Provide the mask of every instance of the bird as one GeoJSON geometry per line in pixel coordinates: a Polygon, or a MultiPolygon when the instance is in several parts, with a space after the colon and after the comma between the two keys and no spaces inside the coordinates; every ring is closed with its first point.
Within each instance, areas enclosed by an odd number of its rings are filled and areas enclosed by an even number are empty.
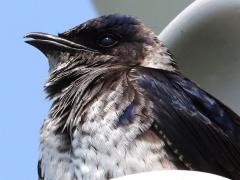
{"type": "Polygon", "coordinates": [[[25,34],[25,42],[37,48],[47,57],[49,64],[49,78],[44,87],[48,97],[52,102],[48,115],[42,125],[40,135],[40,153],[38,165],[39,180],[89,180],[108,179],[142,172],[158,170],[190,170],[206,172],[223,176],[235,180],[240,179],[240,117],[219,100],[199,87],[199,85],[184,76],[180,71],[175,58],[155,33],[140,20],[132,16],[121,14],[110,14],[89,20],[77,26],[57,35],[35,32],[25,34]]]}

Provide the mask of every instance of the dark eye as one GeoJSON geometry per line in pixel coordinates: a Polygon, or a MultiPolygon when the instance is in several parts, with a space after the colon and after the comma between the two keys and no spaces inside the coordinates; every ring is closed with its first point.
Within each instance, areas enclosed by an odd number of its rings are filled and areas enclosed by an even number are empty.
{"type": "Polygon", "coordinates": [[[105,34],[99,37],[97,42],[99,46],[104,47],[106,48],[111,47],[117,44],[118,43],[117,39],[114,35],[110,34],[105,34]]]}

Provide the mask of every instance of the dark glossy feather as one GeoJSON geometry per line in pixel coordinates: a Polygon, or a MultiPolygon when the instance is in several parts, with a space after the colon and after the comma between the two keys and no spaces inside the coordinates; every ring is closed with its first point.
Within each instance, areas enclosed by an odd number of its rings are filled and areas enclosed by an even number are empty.
{"type": "Polygon", "coordinates": [[[42,174],[41,161],[42,160],[38,160],[38,164],[37,168],[38,172],[38,180],[44,180],[44,178],[42,174]]]}
{"type": "Polygon", "coordinates": [[[147,68],[137,68],[129,73],[129,78],[137,91],[138,91],[147,99],[153,102],[152,113],[153,111],[152,117],[148,117],[154,119],[154,129],[155,133],[164,138],[173,151],[177,152],[177,155],[181,156],[180,159],[188,166],[196,170],[209,172],[221,175],[235,180],[240,179],[240,132],[239,128],[240,118],[222,103],[198,87],[196,84],[185,78],[181,74],[173,73],[162,70],[158,70],[147,68]]]}

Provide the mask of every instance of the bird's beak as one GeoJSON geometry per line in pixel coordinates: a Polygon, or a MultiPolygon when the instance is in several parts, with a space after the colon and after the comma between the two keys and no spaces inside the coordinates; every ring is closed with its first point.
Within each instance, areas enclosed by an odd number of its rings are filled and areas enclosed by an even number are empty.
{"type": "Polygon", "coordinates": [[[65,39],[60,37],[44,33],[37,32],[33,32],[25,35],[24,38],[26,39],[25,42],[34,46],[44,53],[45,55],[48,54],[49,51],[60,51],[65,52],[74,53],[78,51],[82,51],[97,52],[96,50],[92,49],[82,45],[65,39]]]}

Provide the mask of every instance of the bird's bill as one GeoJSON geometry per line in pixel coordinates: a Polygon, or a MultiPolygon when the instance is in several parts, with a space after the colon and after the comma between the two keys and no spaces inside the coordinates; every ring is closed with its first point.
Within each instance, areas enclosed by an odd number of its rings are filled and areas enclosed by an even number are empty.
{"type": "Polygon", "coordinates": [[[50,51],[57,51],[72,52],[81,51],[98,52],[95,50],[82,45],[65,39],[60,37],[44,33],[36,32],[32,32],[27,34],[23,37],[26,39],[25,42],[32,45],[37,48],[45,54],[49,53],[47,52],[50,51]]]}

